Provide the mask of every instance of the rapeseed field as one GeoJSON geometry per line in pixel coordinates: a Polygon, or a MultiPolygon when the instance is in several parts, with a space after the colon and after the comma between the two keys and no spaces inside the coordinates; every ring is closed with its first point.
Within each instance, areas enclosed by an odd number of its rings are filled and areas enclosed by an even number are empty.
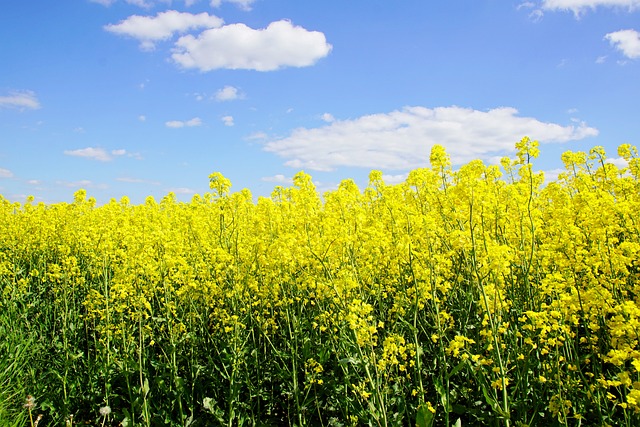
{"type": "Polygon", "coordinates": [[[182,204],[171,193],[158,202],[150,197],[142,205],[132,205],[127,198],[100,206],[81,189],[72,202],[52,204],[14,203],[0,197],[0,425],[197,426],[431,426],[640,425],[640,159],[634,146],[621,145],[618,154],[628,163],[623,168],[607,162],[603,148],[562,154],[566,172],[545,185],[543,173],[534,173],[532,163],[538,154],[538,142],[525,138],[517,144],[517,159],[504,158],[500,167],[472,161],[455,170],[442,146],[432,148],[429,168],[412,170],[403,184],[386,185],[379,170],[371,172],[368,186],[361,191],[352,180],[343,181],[336,190],[319,195],[309,174],[298,172],[291,187],[276,187],[270,198],[254,199],[248,189],[232,193],[230,181],[217,172],[209,176],[211,191],[182,204]]]}

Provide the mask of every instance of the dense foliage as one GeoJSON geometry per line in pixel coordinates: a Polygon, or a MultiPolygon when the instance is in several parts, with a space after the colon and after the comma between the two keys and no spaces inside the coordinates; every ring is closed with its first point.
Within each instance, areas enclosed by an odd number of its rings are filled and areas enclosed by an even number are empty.
{"type": "Polygon", "coordinates": [[[301,171],[290,188],[277,187],[270,198],[253,199],[248,190],[230,193],[230,182],[217,172],[210,176],[211,192],[180,204],[171,193],[158,203],[149,197],[143,205],[131,205],[126,198],[99,207],[80,189],[71,204],[21,204],[0,200],[0,425],[29,425],[41,413],[41,425],[70,425],[87,421],[96,425],[315,425],[319,426],[374,425],[638,425],[640,406],[640,160],[634,147],[622,145],[618,152],[628,163],[623,169],[607,162],[600,146],[587,153],[564,153],[565,173],[545,186],[542,173],[533,173],[530,161],[538,155],[537,143],[525,138],[517,144],[517,160],[503,159],[502,169],[475,160],[454,171],[442,146],[431,150],[431,168],[413,170],[403,184],[386,186],[379,171],[371,172],[369,186],[362,191],[349,179],[320,198],[310,177],[301,171]],[[34,397],[23,407],[27,393],[34,397]]]}

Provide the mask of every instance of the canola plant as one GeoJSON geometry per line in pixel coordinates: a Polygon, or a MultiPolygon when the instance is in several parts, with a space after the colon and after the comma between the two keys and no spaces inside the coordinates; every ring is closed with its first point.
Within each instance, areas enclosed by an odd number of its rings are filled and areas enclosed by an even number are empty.
{"type": "Polygon", "coordinates": [[[276,187],[270,198],[254,199],[248,190],[232,193],[230,181],[217,172],[209,176],[211,192],[180,204],[173,194],[135,206],[126,198],[99,206],[80,189],[70,204],[12,203],[0,196],[0,424],[28,425],[40,413],[43,425],[194,425],[384,426],[393,425],[637,425],[640,421],[640,160],[634,146],[622,145],[617,152],[627,162],[623,168],[607,162],[603,148],[561,156],[567,171],[545,185],[543,173],[533,173],[532,161],[538,154],[538,142],[525,138],[517,144],[517,159],[503,159],[501,168],[473,161],[454,171],[443,147],[433,147],[429,168],[412,170],[403,184],[385,185],[380,171],[371,171],[369,185],[361,191],[352,180],[343,181],[336,190],[319,195],[309,174],[297,173],[290,188],[276,187]]]}

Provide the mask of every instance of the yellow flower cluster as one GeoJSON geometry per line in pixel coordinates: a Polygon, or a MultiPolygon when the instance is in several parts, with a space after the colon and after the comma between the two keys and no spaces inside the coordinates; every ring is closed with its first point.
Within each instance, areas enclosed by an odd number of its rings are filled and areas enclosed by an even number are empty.
{"type": "MultiPolygon", "coordinates": [[[[634,146],[622,145],[618,153],[628,164],[623,168],[607,161],[600,146],[587,153],[564,153],[566,172],[545,186],[543,173],[533,171],[532,161],[539,153],[537,142],[525,138],[517,144],[517,159],[502,159],[502,169],[475,160],[454,171],[446,151],[438,145],[430,152],[431,167],[413,170],[401,185],[385,185],[380,171],[371,172],[369,185],[362,191],[349,179],[321,197],[308,174],[296,174],[292,188],[276,187],[271,197],[254,199],[248,190],[232,193],[230,181],[217,172],[209,176],[211,193],[195,196],[190,203],[179,203],[171,193],[158,202],[150,197],[142,205],[132,205],[127,198],[99,206],[81,189],[71,204],[14,204],[0,196],[0,290],[4,299],[48,294],[56,308],[77,300],[92,351],[108,351],[108,369],[116,372],[130,355],[171,358],[167,349],[189,349],[198,368],[182,366],[174,372],[191,372],[195,383],[201,365],[220,375],[236,393],[242,374],[248,383],[278,372],[295,379],[287,396],[301,408],[310,385],[349,390],[364,402],[361,411],[349,406],[339,415],[345,419],[388,416],[387,406],[406,407],[405,400],[417,408],[433,393],[442,395],[439,414],[451,411],[454,396],[462,406],[484,402],[497,417],[529,417],[530,387],[537,387],[542,412],[553,418],[572,416],[594,420],[631,419],[640,409],[640,159],[634,146]],[[228,366],[212,368],[214,359],[228,366]]],[[[325,408],[337,406],[330,393],[325,398],[325,408]]]]}

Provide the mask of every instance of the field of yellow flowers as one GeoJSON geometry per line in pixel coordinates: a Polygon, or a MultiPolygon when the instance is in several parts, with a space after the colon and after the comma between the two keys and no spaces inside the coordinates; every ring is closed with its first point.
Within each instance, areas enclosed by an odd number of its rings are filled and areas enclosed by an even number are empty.
{"type": "Polygon", "coordinates": [[[442,146],[432,148],[429,168],[413,170],[402,185],[385,185],[380,171],[373,171],[364,191],[348,179],[320,197],[309,175],[299,172],[290,188],[276,187],[271,197],[254,200],[249,191],[230,192],[230,182],[218,172],[209,176],[211,192],[180,204],[172,194],[134,206],[125,198],[99,207],[80,189],[71,204],[12,203],[0,197],[0,425],[209,426],[507,425],[640,425],[640,159],[634,146],[622,145],[617,153],[628,162],[624,169],[607,162],[600,146],[587,153],[566,152],[562,157],[567,171],[545,186],[543,175],[532,171],[532,162],[538,153],[537,142],[525,138],[517,144],[517,160],[503,159],[502,168],[473,161],[454,171],[442,146]]]}

